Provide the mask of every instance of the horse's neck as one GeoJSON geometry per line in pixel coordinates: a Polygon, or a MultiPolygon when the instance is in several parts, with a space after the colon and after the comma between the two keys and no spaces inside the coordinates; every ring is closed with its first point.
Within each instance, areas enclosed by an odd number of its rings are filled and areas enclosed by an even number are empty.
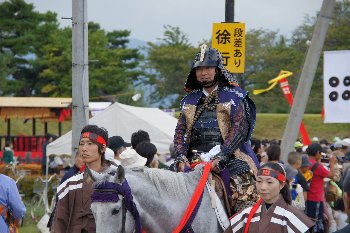
{"type": "Polygon", "coordinates": [[[141,169],[139,170],[126,170],[126,178],[131,188],[133,193],[138,193],[145,194],[145,192],[148,194],[154,194],[158,198],[168,198],[174,201],[178,199],[183,202],[183,198],[190,198],[190,192],[194,190],[199,181],[201,175],[199,171],[196,170],[188,174],[184,173],[177,173],[159,169],[141,169]]]}
{"type": "Polygon", "coordinates": [[[143,171],[126,171],[126,178],[130,186],[136,203],[139,209],[143,225],[159,225],[161,222],[170,226],[176,226],[184,213],[198,182],[200,175],[198,171],[195,171],[191,174],[177,173],[155,169],[146,169],[143,171]]]}

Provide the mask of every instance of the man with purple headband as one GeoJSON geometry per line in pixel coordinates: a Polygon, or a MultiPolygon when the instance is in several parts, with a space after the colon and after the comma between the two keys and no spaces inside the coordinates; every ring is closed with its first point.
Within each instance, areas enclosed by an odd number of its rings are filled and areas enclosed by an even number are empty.
{"type": "MultiPolygon", "coordinates": [[[[93,189],[92,184],[93,182],[91,178],[85,170],[70,178],[62,183],[57,189],[58,201],[51,232],[56,233],[88,233],[96,232],[95,220],[90,208],[91,204],[91,196],[93,189]]],[[[101,172],[111,165],[105,160],[104,155],[108,141],[108,133],[106,129],[93,125],[87,125],[82,129],[79,144],[79,154],[87,167],[92,170],[99,172],[101,172]]]]}
{"type": "Polygon", "coordinates": [[[254,173],[256,173],[259,163],[249,143],[254,128],[256,117],[255,105],[249,97],[247,92],[238,86],[237,82],[223,65],[223,60],[221,55],[216,49],[207,47],[205,44],[201,46],[201,51],[197,53],[192,67],[185,84],[185,91],[190,93],[182,99],[181,106],[181,114],[175,131],[174,142],[174,146],[177,156],[173,165],[173,169],[177,171],[183,171],[200,160],[209,161],[213,161],[213,166],[212,170],[218,172],[224,181],[229,193],[232,214],[246,207],[254,204],[258,198],[255,187],[254,173]],[[202,154],[200,159],[197,154],[202,154]]]}

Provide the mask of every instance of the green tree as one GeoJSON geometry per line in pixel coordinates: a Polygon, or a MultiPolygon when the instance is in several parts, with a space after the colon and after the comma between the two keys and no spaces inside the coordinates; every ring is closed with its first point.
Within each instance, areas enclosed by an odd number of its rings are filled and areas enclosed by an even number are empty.
{"type": "Polygon", "coordinates": [[[0,76],[0,82],[6,82],[6,89],[1,90],[4,95],[26,96],[35,95],[36,91],[35,87],[36,83],[36,78],[39,72],[33,66],[33,60],[41,55],[39,51],[41,47],[47,44],[49,36],[53,31],[57,30],[58,25],[55,13],[49,12],[42,14],[35,11],[32,4],[28,4],[23,0],[11,0],[0,3],[0,48],[1,54],[5,53],[11,56],[6,59],[10,63],[6,64],[10,71],[10,75],[5,73],[0,76]]]}
{"type": "Polygon", "coordinates": [[[325,43],[325,50],[329,51],[332,50],[349,50],[350,40],[350,0],[343,0],[341,1],[337,1],[335,7],[334,17],[330,24],[325,43]]]}
{"type": "Polygon", "coordinates": [[[245,73],[241,75],[237,75],[237,78],[241,87],[247,88],[253,85],[257,87],[271,76],[262,73],[267,67],[267,63],[268,57],[270,50],[275,46],[276,40],[277,32],[266,30],[260,29],[258,30],[252,30],[247,32],[246,37],[246,62],[245,73]]]}
{"type": "Polygon", "coordinates": [[[95,27],[97,29],[93,31],[89,31],[89,56],[91,60],[98,60],[94,63],[91,63],[89,71],[90,73],[90,92],[91,97],[110,95],[116,95],[111,100],[117,100],[124,103],[132,103],[131,97],[135,94],[134,86],[134,82],[138,81],[143,73],[139,67],[140,61],[143,61],[143,56],[139,53],[138,49],[131,49],[127,48],[127,44],[129,41],[130,31],[124,30],[117,30],[107,33],[102,29],[95,27]]]}
{"type": "MultiPolygon", "coordinates": [[[[279,36],[278,32],[260,29],[258,30],[252,30],[247,32],[246,39],[246,66],[245,73],[240,75],[235,75],[239,82],[240,86],[251,92],[255,89],[263,89],[267,88],[268,84],[267,82],[278,74],[280,70],[285,70],[294,71],[300,65],[296,62],[298,55],[288,44],[287,39],[283,36],[279,36]]],[[[288,112],[289,107],[282,94],[280,88],[277,86],[268,92],[255,96],[251,93],[251,97],[256,103],[258,112],[288,112]]],[[[289,78],[290,83],[293,83],[293,78],[289,78]]]]}
{"type": "MultiPolygon", "coordinates": [[[[120,31],[106,32],[96,23],[90,22],[88,26],[89,54],[89,92],[91,99],[95,100],[99,99],[113,101],[117,100],[124,103],[131,103],[131,97],[134,93],[133,82],[137,81],[142,72],[137,68],[142,57],[136,49],[129,49],[125,47],[129,40],[130,32],[124,30],[120,31]]],[[[39,75],[40,81],[40,94],[46,96],[71,96],[72,71],[71,66],[72,62],[71,53],[71,38],[72,30],[69,28],[64,28],[50,35],[50,43],[42,48],[43,57],[37,60],[37,66],[43,68],[39,75]]]]}
{"type": "Polygon", "coordinates": [[[14,67],[9,67],[9,66],[12,62],[13,57],[10,51],[0,51],[0,95],[3,95],[5,90],[9,89],[8,88],[7,86],[8,86],[9,79],[11,79],[11,73],[15,70],[14,67]]]}
{"type": "Polygon", "coordinates": [[[42,56],[37,58],[34,63],[34,67],[39,70],[38,81],[36,86],[38,90],[37,95],[39,96],[62,97],[70,97],[72,92],[71,88],[72,82],[72,44],[71,39],[72,33],[71,28],[65,27],[67,28],[59,29],[52,33],[49,37],[50,43],[42,47],[41,52],[42,56]]]}
{"type": "Polygon", "coordinates": [[[180,28],[167,25],[164,28],[163,38],[158,39],[160,43],[155,43],[149,42],[147,48],[148,55],[144,69],[148,72],[148,83],[155,85],[155,91],[153,94],[153,98],[154,102],[173,95],[177,96],[177,99],[173,99],[172,104],[178,107],[178,99],[185,94],[183,87],[190,69],[189,62],[194,58],[194,54],[197,52],[197,48],[192,47],[189,42],[187,35],[182,32],[180,28]]]}

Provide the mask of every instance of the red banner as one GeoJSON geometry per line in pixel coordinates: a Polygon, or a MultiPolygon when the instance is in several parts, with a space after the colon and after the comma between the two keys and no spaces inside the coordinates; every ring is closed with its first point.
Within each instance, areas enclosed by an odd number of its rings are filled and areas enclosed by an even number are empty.
{"type": "Polygon", "coordinates": [[[72,110],[70,109],[62,109],[61,108],[60,113],[58,120],[60,122],[62,122],[68,117],[72,114],[72,110]]]}
{"type": "MultiPolygon", "coordinates": [[[[288,82],[286,78],[284,78],[279,80],[280,86],[284,95],[288,102],[290,106],[291,108],[293,104],[293,96],[288,82]]],[[[303,122],[301,122],[300,127],[300,132],[302,139],[303,144],[306,145],[310,145],[311,143],[307,132],[303,122]]]]}

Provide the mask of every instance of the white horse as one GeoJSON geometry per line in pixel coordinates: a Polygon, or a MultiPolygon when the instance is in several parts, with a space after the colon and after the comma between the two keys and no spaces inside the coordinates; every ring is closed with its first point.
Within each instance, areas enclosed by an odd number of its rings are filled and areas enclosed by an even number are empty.
{"type": "MultiPolygon", "coordinates": [[[[145,168],[132,169],[126,169],[126,173],[120,165],[114,172],[111,169],[103,174],[91,171],[92,178],[96,181],[95,191],[93,195],[103,197],[96,201],[92,196],[91,209],[94,215],[96,223],[96,232],[101,233],[133,232],[138,223],[135,220],[135,210],[132,210],[133,214],[130,212],[130,208],[133,204],[129,205],[129,211],[122,207],[125,193],[121,194],[120,189],[125,189],[121,185],[125,178],[131,189],[134,205],[136,207],[141,218],[142,229],[149,233],[169,233],[176,229],[188,205],[201,176],[201,168],[189,173],[177,173],[165,170],[145,168]],[[118,200],[111,201],[111,198],[103,198],[107,195],[118,195],[118,200]],[[113,192],[113,187],[117,187],[113,192]]],[[[211,203],[210,195],[205,188],[204,192],[198,212],[191,225],[194,233],[206,232],[214,233],[219,232],[223,232],[211,203]]]]}

